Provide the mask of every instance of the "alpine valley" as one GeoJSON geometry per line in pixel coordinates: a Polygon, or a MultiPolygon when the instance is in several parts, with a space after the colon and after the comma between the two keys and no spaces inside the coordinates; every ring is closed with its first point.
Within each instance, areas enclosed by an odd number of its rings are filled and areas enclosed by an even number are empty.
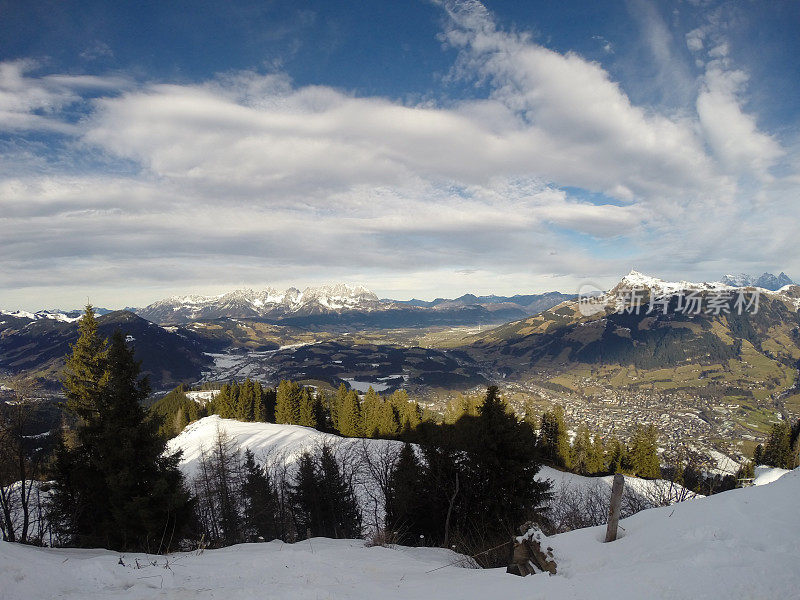
{"type": "MultiPolygon", "coordinates": [[[[800,366],[800,288],[785,275],[727,276],[714,283],[669,282],[632,271],[610,289],[585,298],[560,292],[507,296],[465,296],[428,301],[382,299],[365,287],[339,284],[301,290],[237,290],[216,296],[173,296],[141,308],[107,312],[98,318],[103,336],[122,329],[158,396],[175,386],[254,378],[272,386],[287,378],[323,388],[336,388],[341,384],[364,393],[370,387],[382,394],[404,389],[430,411],[442,414],[463,395],[478,394],[490,383],[497,384],[518,414],[537,413],[554,404],[562,405],[571,424],[589,423],[596,430],[625,437],[638,422],[657,422],[665,446],[692,444],[709,455],[748,456],[778,418],[800,417],[798,370],[800,366]],[[758,295],[758,310],[678,311],[679,294],[692,293],[703,299],[720,292],[732,296],[741,292],[758,295]],[[631,289],[641,294],[642,310],[617,310],[619,295],[631,289]],[[650,300],[667,298],[667,310],[646,311],[650,300]]],[[[0,313],[0,384],[9,389],[34,386],[40,396],[57,400],[64,358],[77,337],[77,312],[0,313]]]]}

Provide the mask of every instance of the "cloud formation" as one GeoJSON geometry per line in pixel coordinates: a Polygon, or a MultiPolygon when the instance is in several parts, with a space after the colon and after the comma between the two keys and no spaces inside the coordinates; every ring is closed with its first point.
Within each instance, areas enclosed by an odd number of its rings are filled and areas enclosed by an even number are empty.
{"type": "MultiPolygon", "coordinates": [[[[142,304],[168,292],[221,291],[232,285],[313,283],[340,278],[363,281],[383,295],[430,296],[469,292],[516,292],[573,288],[584,275],[603,276],[624,271],[632,264],[664,274],[665,255],[670,271],[689,278],[770,262],[783,270],[800,269],[797,259],[787,258],[788,226],[780,217],[798,186],[793,174],[778,179],[771,170],[789,152],[743,108],[748,75],[733,66],[720,42],[707,51],[707,30],[692,31],[684,40],[704,66],[692,113],[666,114],[650,106],[637,106],[601,64],[546,48],[525,34],[501,29],[478,1],[444,2],[443,43],[459,52],[450,77],[482,85],[487,94],[469,99],[411,104],[380,97],[364,97],[323,86],[295,86],[286,74],[227,73],[201,83],[139,82],[121,78],[44,74],[30,60],[0,63],[0,127],[20,143],[0,146],[6,164],[21,165],[0,177],[1,306],[36,308],[53,301],[41,299],[42,289],[69,305],[93,292],[101,303],[142,304]],[[735,250],[729,233],[734,224],[754,240],[771,239],[757,254],[735,250]],[[42,152],[31,139],[40,133],[53,136],[42,152]],[[762,198],[758,217],[747,219],[755,198],[762,198]]],[[[669,61],[667,32],[659,25],[658,58],[669,61]]]]}

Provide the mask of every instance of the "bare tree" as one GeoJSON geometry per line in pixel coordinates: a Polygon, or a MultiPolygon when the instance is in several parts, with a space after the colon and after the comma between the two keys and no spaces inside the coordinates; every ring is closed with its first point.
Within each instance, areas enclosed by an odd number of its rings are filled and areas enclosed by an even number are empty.
{"type": "Polygon", "coordinates": [[[38,459],[25,442],[32,437],[31,432],[33,409],[32,400],[21,395],[14,400],[0,405],[0,530],[3,540],[13,542],[17,541],[24,543],[36,540],[36,536],[30,537],[32,520],[38,523],[38,511],[30,500],[39,498],[39,494],[34,494],[34,490],[38,490],[38,459]]]}

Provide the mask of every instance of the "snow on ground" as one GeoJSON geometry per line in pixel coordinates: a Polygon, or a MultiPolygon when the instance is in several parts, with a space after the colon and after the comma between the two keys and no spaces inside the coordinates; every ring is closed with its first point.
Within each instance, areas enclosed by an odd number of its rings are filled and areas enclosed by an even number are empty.
{"type": "Polygon", "coordinates": [[[196,402],[199,404],[204,405],[208,402],[214,399],[220,392],[220,390],[201,390],[199,391],[190,391],[186,392],[187,398],[196,402]]]}
{"type": "Polygon", "coordinates": [[[484,600],[489,598],[654,600],[724,598],[728,600],[793,598],[800,587],[800,569],[795,565],[800,548],[800,522],[796,517],[796,499],[800,493],[800,471],[795,470],[769,485],[734,490],[670,507],[647,510],[621,521],[620,540],[603,544],[604,526],[580,530],[547,538],[558,562],[558,575],[541,574],[523,578],[505,574],[504,569],[483,570],[459,568],[458,556],[446,550],[405,548],[365,547],[362,541],[313,539],[291,545],[278,542],[241,545],[225,549],[158,557],[116,553],[104,550],[47,549],[0,543],[0,600],[39,598],[111,599],[177,598],[238,600],[269,598],[346,598],[360,600],[379,598],[484,600]]]}
{"type": "MultiPolygon", "coordinates": [[[[557,470],[547,466],[542,466],[537,476],[538,480],[550,479],[553,483],[553,491],[557,493],[561,489],[588,488],[599,485],[610,491],[614,479],[613,475],[597,477],[587,477],[557,470]]],[[[647,480],[625,475],[625,488],[629,489],[638,495],[647,498],[665,497],[668,493],[682,500],[703,497],[667,480],[647,480]]]]}
{"type": "Polygon", "coordinates": [[[753,485],[758,486],[768,484],[773,482],[791,471],[785,469],[763,465],[755,466],[753,485]]]}
{"type": "MultiPolygon", "coordinates": [[[[203,449],[211,452],[218,431],[223,432],[242,450],[248,449],[254,453],[256,459],[262,462],[273,456],[280,455],[290,462],[295,462],[304,451],[311,451],[326,443],[341,452],[359,449],[364,442],[358,438],[343,438],[339,436],[320,432],[313,428],[298,426],[256,422],[242,422],[213,415],[199,420],[186,427],[182,433],[168,442],[168,451],[182,450],[183,454],[180,468],[189,479],[196,474],[203,449]]],[[[370,449],[376,453],[387,447],[395,447],[399,450],[401,443],[387,440],[365,440],[370,449]]]]}

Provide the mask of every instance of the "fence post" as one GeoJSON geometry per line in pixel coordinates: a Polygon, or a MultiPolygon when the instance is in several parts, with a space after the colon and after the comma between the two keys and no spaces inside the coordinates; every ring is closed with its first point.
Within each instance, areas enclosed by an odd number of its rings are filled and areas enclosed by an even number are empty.
{"type": "Polygon", "coordinates": [[[620,515],[621,502],[624,485],[624,476],[620,473],[616,473],[613,482],[609,512],[609,516],[606,535],[605,542],[610,542],[616,540],[617,536],[618,523],[620,515]]]}

